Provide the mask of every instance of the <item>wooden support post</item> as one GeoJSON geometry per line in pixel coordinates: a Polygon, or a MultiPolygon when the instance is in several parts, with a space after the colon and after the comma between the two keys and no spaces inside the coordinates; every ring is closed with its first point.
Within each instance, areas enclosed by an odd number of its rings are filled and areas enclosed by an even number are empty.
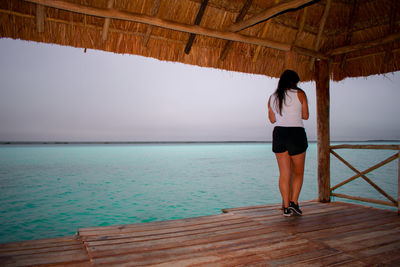
{"type": "Polygon", "coordinates": [[[400,149],[399,151],[398,166],[398,196],[397,200],[398,206],[398,215],[400,215],[400,149]]]}
{"type": "Polygon", "coordinates": [[[329,62],[327,61],[320,60],[315,62],[316,95],[317,113],[318,150],[318,182],[319,194],[318,198],[320,202],[330,202],[330,144],[329,111],[330,107],[329,84],[329,62]]]}

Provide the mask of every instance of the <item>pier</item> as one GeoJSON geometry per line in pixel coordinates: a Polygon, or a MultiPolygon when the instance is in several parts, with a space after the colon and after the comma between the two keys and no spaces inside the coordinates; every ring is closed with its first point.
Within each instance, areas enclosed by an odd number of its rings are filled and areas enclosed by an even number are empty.
{"type": "Polygon", "coordinates": [[[147,266],[344,266],[400,266],[400,218],[395,210],[385,210],[342,202],[322,203],[315,201],[300,202],[304,216],[282,217],[281,204],[226,209],[220,214],[193,218],[137,224],[85,228],[79,229],[75,236],[0,244],[0,266],[7,266],[147,266]]]}

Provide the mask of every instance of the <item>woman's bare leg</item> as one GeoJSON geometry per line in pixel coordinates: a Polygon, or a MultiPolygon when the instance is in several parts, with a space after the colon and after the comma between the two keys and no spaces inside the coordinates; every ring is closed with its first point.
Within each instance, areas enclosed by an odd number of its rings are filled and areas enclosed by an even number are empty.
{"type": "Polygon", "coordinates": [[[306,152],[293,156],[290,156],[292,163],[293,180],[292,183],[292,195],[290,201],[292,201],[296,204],[298,204],[298,201],[303,182],[304,173],[304,169],[306,152]]]}
{"type": "Polygon", "coordinates": [[[275,153],[277,160],[279,168],[280,175],[279,178],[279,187],[283,201],[284,207],[287,208],[289,204],[290,192],[290,188],[289,184],[291,173],[291,158],[288,153],[287,150],[286,152],[280,153],[275,153]]]}

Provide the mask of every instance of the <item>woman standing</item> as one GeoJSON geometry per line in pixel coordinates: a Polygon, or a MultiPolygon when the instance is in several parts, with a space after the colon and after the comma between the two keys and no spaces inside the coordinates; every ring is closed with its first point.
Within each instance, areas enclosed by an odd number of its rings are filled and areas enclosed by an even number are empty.
{"type": "Polygon", "coordinates": [[[279,181],[279,188],[282,196],[284,208],[283,216],[299,215],[303,215],[299,207],[298,200],[303,182],[305,157],[308,144],[306,133],[304,128],[303,121],[309,118],[308,104],[306,94],[297,85],[300,79],[297,73],[292,70],[285,70],[281,76],[276,90],[269,99],[268,104],[268,116],[271,123],[275,124],[273,132],[273,145],[272,149],[276,156],[280,172],[279,181]],[[290,188],[290,178],[293,172],[293,180],[290,188]],[[290,197],[290,189],[293,192],[290,197]]]}

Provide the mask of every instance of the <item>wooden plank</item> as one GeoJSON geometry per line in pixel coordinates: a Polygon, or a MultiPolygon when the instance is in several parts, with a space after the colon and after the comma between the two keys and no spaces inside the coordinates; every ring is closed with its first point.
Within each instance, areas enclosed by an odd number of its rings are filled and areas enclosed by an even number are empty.
{"type": "MultiPolygon", "coordinates": [[[[308,251],[297,251],[300,253],[285,256],[281,254],[280,252],[278,256],[276,253],[271,255],[274,259],[268,262],[271,266],[284,266],[295,263],[300,265],[301,266],[305,266],[307,261],[315,259],[319,259],[328,256],[333,256],[339,254],[337,250],[329,248],[322,248],[324,249],[319,249],[308,251]]],[[[285,253],[289,252],[286,249],[285,253]]]]}
{"type": "MultiPolygon", "coordinates": [[[[208,3],[208,0],[203,0],[200,7],[195,20],[194,25],[200,25],[201,21],[208,3]]],[[[184,52],[187,54],[189,54],[192,46],[195,39],[196,34],[191,33],[187,42],[184,52]]]]}
{"type": "Polygon", "coordinates": [[[2,257],[1,260],[2,260],[1,265],[4,266],[25,266],[44,265],[70,263],[89,262],[89,258],[88,255],[84,249],[80,249],[76,250],[72,250],[60,251],[44,253],[25,255],[11,256],[2,257]]]}
{"type": "Polygon", "coordinates": [[[133,251],[129,254],[120,255],[113,257],[94,258],[94,262],[97,264],[110,264],[128,262],[135,262],[137,265],[156,264],[166,261],[195,257],[209,253],[221,252],[225,253],[229,251],[254,247],[267,244],[269,249],[271,250],[288,246],[298,246],[302,244],[307,244],[308,240],[303,240],[295,239],[289,236],[285,235],[284,239],[272,240],[269,238],[270,234],[253,236],[237,239],[220,241],[197,245],[180,247],[173,247],[168,249],[144,251],[140,251],[140,253],[133,251]]]}
{"type": "Polygon", "coordinates": [[[237,224],[246,223],[248,220],[245,218],[239,218],[232,220],[224,220],[205,222],[204,223],[182,224],[183,223],[178,221],[174,222],[178,225],[163,225],[160,227],[156,225],[153,225],[149,227],[144,226],[132,227],[106,228],[107,229],[98,228],[95,230],[87,231],[84,229],[80,229],[79,234],[80,236],[85,237],[96,235],[100,235],[123,234],[133,233],[139,235],[147,235],[150,233],[166,233],[184,231],[199,229],[205,229],[209,227],[215,227],[219,226],[237,224]]]}
{"type": "Polygon", "coordinates": [[[250,266],[256,262],[266,262],[266,258],[262,255],[251,252],[234,251],[227,254],[213,254],[191,258],[182,259],[178,260],[174,260],[157,264],[151,265],[154,267],[160,267],[183,266],[191,266],[202,267],[209,266],[207,267],[238,266],[250,266]]]}
{"type": "Polygon", "coordinates": [[[304,266],[311,267],[315,267],[336,266],[344,266],[348,267],[353,265],[354,263],[354,267],[359,267],[366,266],[368,265],[360,261],[355,261],[354,257],[345,253],[335,253],[337,254],[332,254],[317,258],[309,259],[304,260],[300,262],[294,262],[290,264],[285,265],[285,267],[292,267],[299,266],[306,267],[304,266]]]}
{"type": "Polygon", "coordinates": [[[229,26],[227,30],[233,32],[237,32],[259,23],[263,21],[267,20],[279,14],[281,14],[300,7],[309,3],[313,2],[313,0],[293,0],[291,1],[287,1],[276,5],[244,21],[239,22],[231,25],[232,26],[229,26]]]}
{"type": "Polygon", "coordinates": [[[228,242],[232,240],[237,240],[250,238],[257,239],[258,237],[263,238],[267,238],[271,241],[276,240],[283,240],[287,235],[286,233],[268,230],[270,229],[262,229],[247,231],[237,231],[218,233],[219,232],[177,237],[173,237],[143,242],[134,242],[126,243],[95,246],[89,245],[88,249],[91,255],[96,258],[126,254],[130,254],[131,252],[138,253],[175,248],[195,246],[203,246],[213,243],[228,242]]]}
{"type": "Polygon", "coordinates": [[[74,236],[67,236],[65,237],[61,237],[45,239],[41,239],[25,241],[22,241],[7,243],[0,244],[0,252],[4,251],[13,250],[18,250],[39,248],[52,247],[67,245],[71,245],[75,244],[80,241],[74,236]]]}
{"type": "Polygon", "coordinates": [[[346,144],[343,144],[339,145],[334,145],[329,147],[332,149],[368,149],[385,150],[400,150],[400,145],[354,145],[346,144]]]}
{"type": "Polygon", "coordinates": [[[392,225],[393,218],[383,217],[374,217],[374,220],[369,220],[351,224],[338,226],[333,226],[329,228],[312,231],[297,234],[299,237],[310,238],[316,240],[324,240],[330,238],[336,238],[339,234],[343,235],[347,234],[351,234],[355,231],[369,231],[369,229],[377,227],[386,227],[386,225],[390,225],[388,227],[392,225]]]}
{"type": "Polygon", "coordinates": [[[188,218],[172,220],[163,221],[159,221],[144,223],[129,224],[94,227],[79,228],[77,233],[84,232],[88,232],[101,230],[102,231],[108,230],[123,229],[127,229],[132,228],[136,231],[144,231],[155,228],[160,229],[168,228],[172,226],[178,227],[182,225],[192,224],[195,225],[205,224],[209,223],[226,221],[235,220],[243,220],[243,217],[231,213],[229,214],[219,214],[215,215],[203,216],[188,218]]]}
{"type": "Polygon", "coordinates": [[[400,255],[400,221],[396,212],[342,202],[324,203],[310,201],[304,203],[303,208],[307,212],[304,216],[284,217],[279,209],[281,204],[234,209],[236,214],[231,213],[186,219],[135,225],[111,227],[96,227],[92,233],[98,232],[106,235],[97,235],[83,236],[84,244],[75,237],[59,238],[35,241],[19,242],[1,246],[0,257],[2,266],[56,264],[68,266],[111,265],[125,266],[140,265],[169,266],[282,266],[325,266],[330,265],[361,266],[370,266],[379,263],[393,265],[400,261],[395,255],[400,255]],[[131,232],[107,235],[107,232],[128,228],[131,232]],[[89,254],[93,260],[89,263],[89,254]],[[178,226],[174,227],[175,222],[178,226]]]}
{"type": "Polygon", "coordinates": [[[337,238],[333,240],[324,241],[324,243],[331,247],[337,248],[337,249],[348,252],[350,251],[363,249],[371,247],[379,247],[380,245],[384,245],[390,243],[396,242],[400,242],[400,231],[399,227],[394,229],[377,231],[372,231],[368,233],[358,234],[354,234],[350,236],[343,238],[337,238]]]}
{"type": "MultiPolygon", "coordinates": [[[[400,223],[394,223],[393,221],[388,223],[377,225],[376,226],[372,225],[368,228],[359,228],[360,226],[356,228],[351,229],[344,232],[336,232],[331,230],[331,234],[327,235],[323,236],[314,236],[313,240],[315,240],[319,242],[323,241],[324,242],[334,241],[335,242],[338,240],[346,239],[350,239],[359,236],[366,235],[372,235],[370,234],[379,232],[378,236],[379,235],[382,235],[382,231],[392,231],[399,232],[400,223]]],[[[371,237],[369,236],[368,237],[367,239],[371,237]]],[[[306,235],[302,235],[303,237],[306,235]]],[[[398,235],[397,238],[399,238],[398,235]]]]}
{"type": "Polygon", "coordinates": [[[378,263],[380,267],[381,266],[400,266],[400,251],[398,243],[391,243],[375,248],[370,248],[351,253],[355,254],[363,260],[369,266],[377,266],[378,263]]]}
{"type": "Polygon", "coordinates": [[[340,214],[336,214],[321,216],[316,216],[312,218],[308,219],[306,216],[289,221],[288,226],[289,230],[291,226],[292,233],[300,233],[311,232],[325,229],[329,229],[352,224],[356,223],[363,220],[374,220],[374,214],[368,211],[363,212],[354,210],[347,211],[340,214]]]}
{"type": "Polygon", "coordinates": [[[397,207],[397,202],[395,203],[387,201],[380,200],[368,198],[356,196],[352,196],[344,194],[335,193],[331,193],[331,196],[355,200],[372,203],[389,206],[397,207]]]}
{"type": "Polygon", "coordinates": [[[85,250],[83,243],[79,243],[81,244],[67,245],[53,247],[35,248],[21,250],[17,249],[18,250],[12,250],[4,251],[0,252],[0,257],[19,256],[25,255],[40,254],[48,253],[53,252],[59,252],[71,250],[85,250]]]}
{"type": "Polygon", "coordinates": [[[227,234],[248,231],[253,231],[260,230],[266,227],[263,226],[254,222],[250,222],[245,225],[241,225],[234,227],[223,227],[213,228],[213,227],[205,229],[195,230],[190,231],[174,232],[160,235],[156,234],[150,236],[142,237],[132,237],[124,235],[122,236],[102,236],[98,239],[89,239],[85,241],[85,244],[92,246],[107,245],[127,243],[148,241],[165,239],[172,238],[176,238],[185,237],[196,238],[204,236],[208,236],[211,234],[227,234]]]}
{"type": "Polygon", "coordinates": [[[316,62],[315,66],[317,109],[317,126],[318,140],[317,144],[318,148],[318,197],[320,202],[330,202],[330,154],[329,150],[330,144],[330,130],[329,123],[330,103],[329,80],[329,62],[320,60],[316,62]]]}
{"type": "MultiPolygon", "coordinates": [[[[281,208],[281,204],[272,204],[268,205],[262,205],[250,206],[234,208],[230,208],[222,209],[222,212],[225,213],[233,212],[237,214],[241,214],[237,212],[239,212],[243,211],[258,210],[273,210],[277,208],[281,208]]],[[[315,200],[307,200],[305,201],[301,201],[302,208],[304,206],[311,206],[320,205],[320,203],[315,200]]]]}

